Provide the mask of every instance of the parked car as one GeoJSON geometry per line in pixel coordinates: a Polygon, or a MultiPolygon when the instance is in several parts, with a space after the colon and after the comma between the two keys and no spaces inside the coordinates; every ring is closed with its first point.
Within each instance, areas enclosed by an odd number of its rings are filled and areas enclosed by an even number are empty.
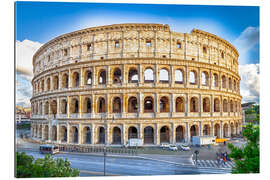
{"type": "Polygon", "coordinates": [[[190,149],[191,148],[187,145],[185,144],[181,144],[180,143],[179,148],[184,151],[189,151],[190,149]]]}
{"type": "Polygon", "coordinates": [[[163,143],[159,146],[163,149],[166,149],[170,147],[170,144],[166,143],[163,143]]]}
{"type": "Polygon", "coordinates": [[[169,150],[176,151],[178,150],[177,146],[175,145],[170,145],[169,148],[169,150]]]}

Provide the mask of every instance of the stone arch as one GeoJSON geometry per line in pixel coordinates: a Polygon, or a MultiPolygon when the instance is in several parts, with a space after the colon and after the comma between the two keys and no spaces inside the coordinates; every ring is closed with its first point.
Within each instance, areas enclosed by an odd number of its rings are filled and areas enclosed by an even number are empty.
{"type": "Polygon", "coordinates": [[[121,102],[121,98],[119,97],[114,97],[112,106],[113,108],[113,113],[121,113],[122,112],[122,108],[120,107],[122,107],[121,102]]]}
{"type": "Polygon", "coordinates": [[[87,96],[84,100],[84,107],[83,112],[86,113],[91,113],[92,111],[92,103],[90,98],[88,97],[87,96]]]}
{"type": "Polygon", "coordinates": [[[210,134],[210,125],[209,124],[205,124],[203,127],[203,135],[205,136],[209,136],[210,134]]]}
{"type": "Polygon", "coordinates": [[[61,114],[67,114],[67,100],[66,99],[62,99],[61,102],[61,114]]]}
{"type": "Polygon", "coordinates": [[[177,125],[176,132],[176,142],[184,142],[184,138],[185,130],[184,126],[180,125],[178,127],[177,125]]]}
{"type": "Polygon", "coordinates": [[[226,122],[223,126],[223,137],[229,137],[229,128],[227,123],[226,122]]]}
{"type": "Polygon", "coordinates": [[[219,74],[215,73],[213,75],[213,81],[212,86],[214,87],[218,87],[219,86],[218,79],[218,75],[219,74]]]}
{"type": "Polygon", "coordinates": [[[69,140],[70,138],[70,143],[78,143],[78,132],[79,134],[78,129],[76,126],[72,126],[70,129],[70,136],[69,140]]]}
{"type": "Polygon", "coordinates": [[[235,134],[238,135],[239,133],[239,126],[237,121],[235,124],[235,134]]]}
{"type": "Polygon", "coordinates": [[[52,139],[53,141],[57,141],[57,128],[54,124],[52,127],[52,139]]]}
{"type": "Polygon", "coordinates": [[[128,139],[134,138],[138,138],[138,131],[136,127],[132,126],[131,125],[128,129],[128,139]]]}
{"type": "Polygon", "coordinates": [[[236,91],[237,91],[236,82],[235,78],[233,81],[233,90],[236,91]]]}
{"type": "Polygon", "coordinates": [[[50,104],[51,114],[56,115],[57,113],[57,101],[56,100],[52,100],[50,104]]]}
{"type": "Polygon", "coordinates": [[[40,102],[39,107],[39,114],[42,115],[43,113],[43,104],[44,103],[40,102]]]}
{"type": "Polygon", "coordinates": [[[51,87],[50,77],[48,77],[46,81],[46,85],[47,89],[45,90],[50,91],[51,87]]]}
{"type": "Polygon", "coordinates": [[[138,83],[138,72],[136,68],[131,68],[129,69],[128,78],[128,82],[131,83],[138,83]]]}
{"type": "Polygon", "coordinates": [[[105,144],[105,128],[101,126],[100,128],[99,126],[98,133],[98,143],[101,144],[105,144]]]}
{"type": "Polygon", "coordinates": [[[234,112],[234,104],[232,100],[230,100],[230,112],[234,112]]]}
{"type": "Polygon", "coordinates": [[[154,82],[154,73],[153,69],[149,67],[150,68],[146,68],[144,72],[144,82],[146,83],[150,83],[154,82]]]}
{"type": "Polygon", "coordinates": [[[83,129],[83,143],[86,144],[91,144],[92,143],[91,140],[91,130],[89,126],[85,126],[83,129]]]}
{"type": "Polygon", "coordinates": [[[190,112],[198,112],[198,98],[196,97],[192,97],[190,100],[190,112]]]}
{"type": "Polygon", "coordinates": [[[113,128],[113,142],[111,143],[116,144],[121,144],[121,129],[120,128],[116,126],[116,127],[113,128]]]}
{"type": "Polygon", "coordinates": [[[209,86],[209,75],[207,71],[203,71],[202,74],[202,85],[205,86],[209,86]]]}
{"type": "Polygon", "coordinates": [[[39,136],[37,137],[42,138],[42,125],[39,125],[39,130],[38,128],[39,136]]]}
{"type": "Polygon", "coordinates": [[[154,144],[154,128],[150,126],[148,126],[144,128],[144,144],[154,144]]]}
{"type": "Polygon", "coordinates": [[[43,93],[44,89],[44,79],[42,79],[41,82],[41,90],[43,93]]]}
{"type": "Polygon", "coordinates": [[[189,83],[193,85],[197,84],[197,72],[195,70],[191,70],[189,73],[189,83]]]}
{"type": "Polygon", "coordinates": [[[177,97],[176,99],[175,108],[176,112],[185,112],[185,106],[184,108],[185,102],[183,97],[177,97]]]}
{"type": "Polygon", "coordinates": [[[223,102],[223,112],[228,112],[228,104],[227,99],[224,99],[223,102]]]}
{"type": "Polygon", "coordinates": [[[227,87],[226,83],[227,84],[226,76],[224,74],[222,77],[222,88],[226,88],[227,87]]]}
{"type": "Polygon", "coordinates": [[[214,101],[214,112],[220,112],[220,102],[218,98],[215,98],[214,101]]]}
{"type": "Polygon", "coordinates": [[[77,98],[72,98],[70,106],[70,110],[72,110],[69,112],[74,113],[79,113],[79,102],[77,98]]]}
{"type": "Polygon", "coordinates": [[[175,72],[175,83],[179,84],[183,84],[184,80],[184,74],[182,69],[177,69],[175,72]]]}
{"type": "Polygon", "coordinates": [[[48,125],[45,125],[44,132],[44,136],[45,140],[49,140],[49,129],[48,125]]]}
{"type": "Polygon", "coordinates": [[[59,86],[59,79],[57,75],[55,76],[53,76],[53,90],[58,90],[59,86]]]}
{"type": "Polygon", "coordinates": [[[72,87],[79,87],[80,83],[80,77],[78,76],[80,76],[78,72],[74,72],[72,75],[72,87]]]}
{"type": "Polygon", "coordinates": [[[197,125],[192,125],[190,128],[190,133],[191,143],[192,141],[192,137],[194,136],[198,136],[199,134],[199,129],[197,125]]]}
{"type": "Polygon", "coordinates": [[[160,110],[161,114],[163,112],[170,112],[169,98],[165,96],[164,96],[160,98],[160,110]]]}
{"type": "Polygon", "coordinates": [[[47,115],[49,114],[49,102],[47,100],[45,103],[44,110],[44,114],[47,115]]]}
{"type": "Polygon", "coordinates": [[[119,68],[115,68],[113,72],[113,81],[114,85],[116,83],[121,83],[122,81],[122,73],[120,69],[119,68]]]}
{"type": "Polygon", "coordinates": [[[62,88],[68,88],[69,84],[69,77],[67,73],[64,73],[62,76],[62,88]]]}
{"type": "Polygon", "coordinates": [[[106,84],[106,78],[107,80],[106,74],[106,70],[102,69],[103,70],[100,70],[99,74],[98,78],[99,76],[99,82],[98,80],[99,84],[106,84]]]}
{"type": "Polygon", "coordinates": [[[87,85],[92,85],[92,72],[89,70],[87,70],[84,74],[84,84],[87,85]]]}
{"type": "Polygon", "coordinates": [[[203,98],[203,112],[210,112],[210,99],[208,97],[204,97],[206,98],[203,98]]]}
{"type": "Polygon", "coordinates": [[[152,114],[154,111],[154,101],[152,97],[150,96],[146,96],[148,97],[144,98],[144,112],[147,113],[151,112],[152,114]]]}
{"type": "Polygon", "coordinates": [[[103,97],[99,97],[98,102],[98,113],[105,113],[106,111],[106,102],[104,98],[103,97]]]}
{"type": "Polygon", "coordinates": [[[60,129],[60,141],[63,142],[67,142],[67,128],[65,126],[61,126],[60,129]]]}
{"type": "Polygon", "coordinates": [[[217,136],[215,137],[220,138],[221,137],[220,132],[220,126],[217,122],[214,126],[214,136],[217,136]]]}
{"type": "Polygon", "coordinates": [[[230,76],[229,79],[229,89],[232,90],[232,80],[230,76]]]}
{"type": "Polygon", "coordinates": [[[235,128],[234,130],[234,124],[232,122],[230,125],[231,135],[231,137],[234,136],[235,133],[234,132],[235,128]]]}
{"type": "Polygon", "coordinates": [[[136,113],[138,110],[138,102],[136,97],[133,96],[129,98],[128,101],[128,112],[131,113],[136,113]]]}
{"type": "Polygon", "coordinates": [[[160,143],[169,143],[170,141],[170,130],[168,126],[162,126],[160,129],[160,143]]]}
{"type": "Polygon", "coordinates": [[[169,72],[166,68],[162,68],[159,73],[159,82],[162,83],[169,83],[169,72]]]}

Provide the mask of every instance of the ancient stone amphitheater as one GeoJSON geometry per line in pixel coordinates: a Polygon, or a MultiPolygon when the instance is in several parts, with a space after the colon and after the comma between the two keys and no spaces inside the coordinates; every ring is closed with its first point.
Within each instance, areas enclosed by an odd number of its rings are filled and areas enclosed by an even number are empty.
{"type": "Polygon", "coordinates": [[[118,24],[112,25],[88,28],[62,35],[44,44],[33,56],[33,65],[34,77],[32,81],[33,88],[31,126],[31,134],[33,138],[54,143],[82,144],[95,145],[107,143],[111,145],[118,144],[125,144],[129,138],[141,138],[145,145],[157,145],[164,143],[190,142],[194,135],[208,135],[220,137],[229,137],[239,134],[241,130],[241,109],[240,78],[238,72],[238,52],[232,45],[225,40],[210,33],[195,29],[190,34],[171,31],[168,25],[156,24],[118,24]]]}

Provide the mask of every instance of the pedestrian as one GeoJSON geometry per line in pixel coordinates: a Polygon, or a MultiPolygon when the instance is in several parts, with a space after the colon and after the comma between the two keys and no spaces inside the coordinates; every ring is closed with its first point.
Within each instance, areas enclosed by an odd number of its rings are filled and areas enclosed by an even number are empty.
{"type": "Polygon", "coordinates": [[[226,159],[224,155],[223,160],[225,166],[226,163],[226,159]]]}

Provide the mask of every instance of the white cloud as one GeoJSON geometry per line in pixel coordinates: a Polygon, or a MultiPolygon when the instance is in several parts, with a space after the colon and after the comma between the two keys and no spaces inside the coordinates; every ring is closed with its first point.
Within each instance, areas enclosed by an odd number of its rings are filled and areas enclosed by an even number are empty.
{"type": "Polygon", "coordinates": [[[259,27],[247,27],[233,43],[235,47],[236,47],[239,52],[240,56],[239,55],[239,60],[240,64],[244,64],[248,63],[249,57],[249,53],[247,53],[259,43],[259,27]]]}
{"type": "Polygon", "coordinates": [[[241,77],[240,90],[243,97],[243,102],[247,102],[254,101],[258,103],[259,103],[260,90],[259,83],[259,64],[248,64],[244,65],[239,65],[239,73],[241,77]]]}

